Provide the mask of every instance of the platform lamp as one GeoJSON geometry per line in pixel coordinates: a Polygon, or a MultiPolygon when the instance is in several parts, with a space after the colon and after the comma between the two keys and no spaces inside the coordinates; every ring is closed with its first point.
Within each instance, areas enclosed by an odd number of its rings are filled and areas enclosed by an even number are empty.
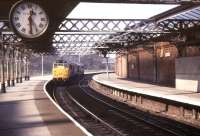
{"type": "Polygon", "coordinates": [[[42,64],[41,72],[42,78],[44,75],[44,55],[45,54],[41,53],[41,66],[42,64]]]}
{"type": "Polygon", "coordinates": [[[108,55],[108,50],[105,48],[100,48],[98,49],[106,60],[106,71],[108,79],[109,77],[109,69],[108,62],[108,58],[107,53],[108,55]]]}

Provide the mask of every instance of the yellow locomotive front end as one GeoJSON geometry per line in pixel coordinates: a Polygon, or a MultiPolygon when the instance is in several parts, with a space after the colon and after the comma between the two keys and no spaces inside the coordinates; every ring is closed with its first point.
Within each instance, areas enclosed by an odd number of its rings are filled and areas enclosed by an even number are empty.
{"type": "Polygon", "coordinates": [[[52,72],[53,76],[53,79],[57,81],[65,81],[69,79],[70,75],[70,71],[68,66],[67,63],[61,62],[57,62],[53,64],[53,68],[52,72]]]}
{"type": "Polygon", "coordinates": [[[69,77],[69,69],[64,67],[65,66],[58,66],[54,68],[53,71],[53,78],[59,80],[67,80],[69,77]]]}

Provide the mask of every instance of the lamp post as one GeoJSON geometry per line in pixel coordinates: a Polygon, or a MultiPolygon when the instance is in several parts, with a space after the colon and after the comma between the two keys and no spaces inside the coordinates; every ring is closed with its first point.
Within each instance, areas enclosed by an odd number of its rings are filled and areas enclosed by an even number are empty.
{"type": "Polygon", "coordinates": [[[104,57],[106,60],[106,68],[107,78],[109,78],[109,71],[108,60],[107,51],[103,50],[102,53],[104,57]]]}
{"type": "Polygon", "coordinates": [[[44,58],[43,53],[41,57],[42,57],[42,78],[44,75],[44,58]]]}
{"type": "Polygon", "coordinates": [[[81,59],[80,61],[81,57],[81,54],[79,52],[78,57],[78,61],[80,65],[81,61],[81,59]]]}

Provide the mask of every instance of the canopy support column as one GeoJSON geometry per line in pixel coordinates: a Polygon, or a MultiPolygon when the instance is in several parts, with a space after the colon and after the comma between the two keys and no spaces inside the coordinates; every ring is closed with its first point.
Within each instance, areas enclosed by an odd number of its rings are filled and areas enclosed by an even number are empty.
{"type": "Polygon", "coordinates": [[[22,83],[24,81],[22,80],[23,74],[23,51],[21,50],[19,57],[19,82],[22,83]]]}
{"type": "Polygon", "coordinates": [[[5,80],[5,49],[4,45],[1,45],[1,50],[2,48],[1,55],[1,93],[6,93],[5,80]]]}
{"type": "Polygon", "coordinates": [[[19,52],[17,48],[16,53],[15,60],[16,68],[15,66],[16,70],[15,68],[16,73],[15,71],[16,77],[16,83],[19,83],[19,52]]]}
{"type": "Polygon", "coordinates": [[[44,58],[43,53],[41,57],[42,61],[41,59],[42,63],[41,61],[42,65],[42,78],[44,75],[44,58]]]}
{"type": "Polygon", "coordinates": [[[11,49],[9,48],[8,47],[6,53],[7,51],[7,56],[6,54],[7,58],[6,56],[6,61],[7,75],[7,86],[10,87],[11,73],[11,68],[10,70],[11,64],[11,49]]]}
{"type": "Polygon", "coordinates": [[[11,86],[15,86],[15,50],[14,47],[11,51],[11,86]]]}

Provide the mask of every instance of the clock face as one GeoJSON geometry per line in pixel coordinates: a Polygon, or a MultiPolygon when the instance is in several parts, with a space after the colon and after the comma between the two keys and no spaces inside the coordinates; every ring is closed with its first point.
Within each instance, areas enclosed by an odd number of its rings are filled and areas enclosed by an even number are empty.
{"type": "Polygon", "coordinates": [[[25,2],[20,1],[11,9],[10,16],[10,22],[11,26],[15,32],[19,35],[24,38],[36,38],[40,36],[46,31],[48,27],[49,21],[48,17],[46,13],[42,8],[41,6],[35,3],[31,2],[25,2]]]}

